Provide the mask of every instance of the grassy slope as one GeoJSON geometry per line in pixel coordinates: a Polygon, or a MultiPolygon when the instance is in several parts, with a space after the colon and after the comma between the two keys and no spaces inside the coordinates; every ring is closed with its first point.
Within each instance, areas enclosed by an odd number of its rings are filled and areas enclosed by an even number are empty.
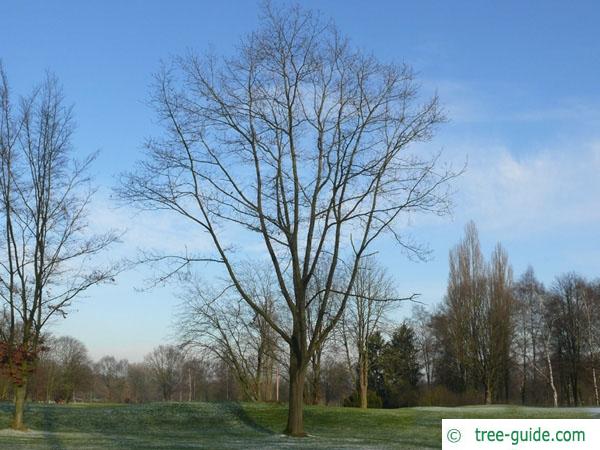
{"type": "Polygon", "coordinates": [[[163,448],[330,448],[334,449],[353,448],[441,448],[441,418],[564,418],[591,417],[585,413],[577,410],[505,407],[423,408],[409,408],[394,410],[362,410],[346,408],[306,407],[306,428],[312,436],[302,439],[294,439],[280,435],[286,420],[286,407],[272,404],[202,403],[179,403],[135,405],[84,404],[80,405],[29,405],[25,415],[32,432],[20,433],[8,430],[11,408],[11,404],[1,403],[0,408],[0,449],[138,449],[163,448]]]}

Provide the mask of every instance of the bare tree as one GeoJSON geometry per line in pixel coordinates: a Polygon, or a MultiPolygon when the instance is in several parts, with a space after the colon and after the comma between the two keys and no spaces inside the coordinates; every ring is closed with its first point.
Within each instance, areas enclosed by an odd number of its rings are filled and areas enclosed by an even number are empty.
{"type": "Polygon", "coordinates": [[[206,393],[207,377],[210,369],[209,364],[211,362],[199,358],[194,355],[186,355],[186,357],[183,368],[183,373],[185,380],[185,389],[187,392],[187,400],[190,402],[198,400],[203,398],[206,399],[207,391],[206,393]]]}
{"type": "Polygon", "coordinates": [[[583,310],[585,327],[586,341],[589,363],[591,366],[595,406],[600,406],[600,400],[597,376],[598,352],[600,348],[600,284],[589,283],[582,280],[583,298],[583,310]]]}
{"type": "MultiPolygon", "coordinates": [[[[450,270],[446,298],[445,296],[444,312],[447,317],[447,324],[450,343],[452,347],[452,353],[458,364],[463,387],[472,384],[481,383],[487,371],[489,356],[486,343],[484,342],[485,330],[489,325],[484,309],[487,286],[487,277],[485,261],[480,246],[477,229],[474,223],[470,222],[465,228],[465,237],[456,247],[451,250],[449,257],[449,266],[450,270]]],[[[490,398],[486,387],[485,398],[490,398]]]]}
{"type": "Polygon", "coordinates": [[[521,401],[524,405],[527,401],[527,393],[529,383],[534,393],[537,385],[538,370],[536,370],[541,353],[540,349],[544,299],[545,291],[543,286],[536,278],[533,269],[530,265],[515,286],[515,297],[516,305],[515,309],[516,343],[521,369],[521,401]]]}
{"type": "MultiPolygon", "coordinates": [[[[275,366],[280,364],[281,351],[278,337],[262,316],[257,314],[231,287],[212,288],[203,284],[196,278],[187,279],[187,288],[182,295],[183,301],[177,326],[180,339],[184,347],[195,352],[207,352],[220,360],[227,365],[235,376],[246,399],[253,400],[271,399],[273,387],[272,385],[275,366]]],[[[246,282],[255,302],[266,312],[272,320],[276,320],[275,303],[272,280],[269,274],[261,270],[249,273],[255,280],[246,282]]]]}
{"type": "Polygon", "coordinates": [[[125,359],[118,360],[113,356],[108,355],[101,358],[94,366],[94,371],[96,375],[100,380],[104,389],[106,390],[106,398],[110,401],[123,401],[126,395],[125,391],[126,387],[129,364],[129,362],[125,359]]]}
{"type": "Polygon", "coordinates": [[[511,266],[508,260],[508,254],[499,242],[493,251],[490,263],[489,274],[488,300],[489,304],[489,324],[488,328],[491,359],[492,365],[496,373],[496,384],[502,388],[502,397],[506,403],[509,397],[510,381],[510,374],[512,366],[511,353],[514,335],[514,326],[513,322],[514,314],[513,275],[511,266]]]}
{"type": "Polygon", "coordinates": [[[433,373],[435,350],[435,335],[431,325],[432,315],[423,305],[418,304],[413,308],[412,315],[411,326],[416,332],[416,340],[419,352],[421,363],[425,377],[425,381],[427,388],[431,387],[433,380],[433,373]]]}
{"type": "Polygon", "coordinates": [[[555,352],[560,359],[559,371],[562,397],[569,405],[578,406],[581,402],[581,381],[586,333],[584,307],[584,280],[573,272],[558,277],[550,290],[549,309],[555,321],[554,340],[555,352]]]}
{"type": "Polygon", "coordinates": [[[92,155],[81,161],[72,159],[71,137],[73,130],[72,110],[65,105],[62,90],[56,78],[48,74],[44,83],[29,97],[22,100],[17,112],[11,102],[7,79],[0,65],[0,207],[2,234],[0,249],[2,253],[0,268],[0,298],[9,323],[8,332],[1,335],[0,358],[10,374],[15,392],[15,410],[12,426],[17,429],[24,429],[23,414],[28,379],[35,367],[38,353],[42,346],[42,330],[51,319],[58,316],[65,317],[73,300],[94,285],[112,280],[117,271],[117,266],[109,264],[104,268],[94,264],[97,256],[118,239],[114,232],[98,235],[90,234],[87,217],[93,193],[87,173],[96,156],[92,155]]]}
{"type": "Polygon", "coordinates": [[[513,312],[512,283],[512,270],[508,262],[508,256],[500,244],[495,247],[489,266],[485,261],[481,252],[478,234],[475,224],[471,222],[465,227],[465,238],[450,253],[450,273],[445,304],[455,355],[464,371],[464,381],[465,385],[469,382],[484,385],[484,403],[492,403],[498,394],[498,386],[504,386],[506,398],[509,381],[510,359],[513,330],[512,322],[513,312]]]}
{"type": "Polygon", "coordinates": [[[304,380],[311,357],[339,322],[352,291],[360,263],[374,242],[386,232],[411,255],[423,252],[394,227],[408,213],[446,214],[449,207],[448,183],[456,174],[440,165],[438,156],[423,158],[410,148],[412,143],[428,140],[443,118],[436,97],[421,101],[412,69],[405,65],[385,64],[353,48],[332,25],[324,23],[316,14],[294,7],[276,10],[267,5],[263,10],[261,28],[243,39],[235,57],[221,59],[191,55],[177,59],[157,75],[152,103],[164,128],[164,134],[147,142],[145,159],[131,173],[124,175],[118,191],[121,198],[142,208],[167,210],[180,215],[207,234],[214,247],[215,255],[173,255],[183,266],[202,260],[219,262],[238,293],[289,345],[289,410],[286,434],[304,436],[303,415],[304,380]],[[240,277],[240,258],[228,235],[260,242],[276,277],[280,297],[289,310],[291,329],[273,319],[254,299],[240,277]],[[326,281],[319,295],[308,295],[316,268],[325,257],[329,258],[326,281]],[[315,302],[318,313],[311,332],[307,325],[307,311],[315,302]],[[339,294],[339,302],[334,312],[326,315],[334,294],[339,294]],[[343,286],[334,287],[334,281],[349,273],[343,286]]]}
{"type": "Polygon", "coordinates": [[[352,297],[344,314],[343,325],[344,339],[349,341],[355,352],[357,358],[356,365],[358,373],[358,383],[360,403],[360,408],[367,408],[368,390],[369,356],[367,343],[373,334],[378,331],[388,312],[396,305],[395,299],[397,299],[393,280],[388,275],[385,269],[378,265],[372,257],[364,259],[358,270],[352,293],[352,297]]]}
{"type": "Polygon", "coordinates": [[[127,384],[129,392],[129,397],[131,401],[138,403],[142,403],[153,399],[155,392],[154,385],[151,378],[152,378],[149,367],[143,363],[132,363],[128,365],[127,376],[127,384]]]}
{"type": "Polygon", "coordinates": [[[54,340],[50,349],[50,353],[58,365],[59,371],[59,383],[57,391],[55,394],[55,400],[59,400],[67,402],[73,402],[76,391],[80,393],[88,389],[91,385],[91,361],[88,355],[87,349],[83,343],[73,337],[67,336],[63,336],[54,340]]]}
{"type": "Polygon", "coordinates": [[[170,401],[177,387],[182,381],[182,371],[184,360],[183,354],[179,348],[171,345],[160,345],[145,357],[145,362],[150,369],[153,377],[159,387],[163,401],[170,401]]]}
{"type": "Polygon", "coordinates": [[[553,406],[558,408],[558,394],[555,382],[551,354],[552,356],[551,345],[551,341],[553,337],[556,319],[550,311],[546,308],[544,320],[540,322],[540,337],[543,351],[545,368],[547,372],[535,366],[536,371],[546,378],[552,391],[553,399],[553,406]]]}
{"type": "MultiPolygon", "coordinates": [[[[316,268],[313,277],[313,281],[309,286],[307,296],[314,299],[307,308],[306,313],[306,322],[309,335],[313,335],[315,331],[315,326],[319,325],[319,317],[324,316],[331,316],[338,310],[341,297],[338,289],[336,285],[339,281],[335,280],[331,290],[332,291],[331,298],[327,304],[327,310],[320,310],[323,306],[323,297],[328,276],[329,262],[326,256],[321,261],[320,265],[316,268]]],[[[308,375],[308,388],[305,392],[305,398],[309,404],[319,404],[323,401],[322,376],[322,363],[325,353],[334,347],[335,329],[331,333],[316,346],[310,360],[308,375]]]]}
{"type": "Polygon", "coordinates": [[[532,266],[528,268],[514,288],[516,306],[514,312],[515,334],[517,351],[519,355],[522,375],[521,386],[521,403],[527,403],[526,391],[529,378],[531,380],[531,393],[535,396],[539,389],[537,381],[539,377],[546,382],[551,391],[554,408],[558,406],[558,393],[552,360],[552,349],[557,329],[557,314],[550,297],[543,285],[536,279],[532,266]]]}

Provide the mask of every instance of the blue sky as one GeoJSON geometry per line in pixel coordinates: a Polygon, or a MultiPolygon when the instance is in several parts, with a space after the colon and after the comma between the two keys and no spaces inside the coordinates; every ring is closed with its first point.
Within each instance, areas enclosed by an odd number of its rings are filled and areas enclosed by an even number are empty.
{"type": "MultiPolygon", "coordinates": [[[[468,159],[468,170],[458,182],[454,216],[440,219],[411,217],[411,234],[432,248],[432,262],[411,263],[396,249],[381,243],[381,256],[403,292],[422,292],[425,303],[439,302],[445,290],[448,251],[460,237],[466,220],[477,221],[484,250],[488,255],[497,240],[505,244],[517,276],[531,263],[544,283],[551,284],[554,276],[573,269],[589,277],[600,277],[600,27],[600,4],[596,2],[450,1],[351,1],[301,2],[333,19],[355,44],[385,60],[406,61],[417,70],[425,92],[437,91],[450,119],[428,146],[444,150],[444,158],[459,165],[468,159]]],[[[96,226],[115,226],[129,230],[118,252],[127,255],[137,247],[161,242],[172,248],[207,245],[201,236],[188,236],[181,224],[163,216],[134,216],[130,210],[114,208],[108,197],[116,174],[130,167],[139,156],[142,140],[157,129],[145,102],[152,73],[157,70],[160,61],[191,49],[204,50],[210,45],[219,53],[232,51],[240,36],[256,27],[259,4],[251,1],[35,1],[3,3],[0,33],[0,54],[15,92],[25,93],[51,69],[63,82],[68,101],[73,103],[78,126],[74,143],[80,154],[102,150],[94,172],[101,190],[93,220],[96,226]]],[[[86,343],[94,359],[108,353],[137,360],[170,335],[175,299],[170,287],[144,292],[138,291],[148,273],[142,270],[123,275],[115,286],[99,287],[80,300],[69,318],[52,325],[55,333],[72,335],[86,343]]]]}

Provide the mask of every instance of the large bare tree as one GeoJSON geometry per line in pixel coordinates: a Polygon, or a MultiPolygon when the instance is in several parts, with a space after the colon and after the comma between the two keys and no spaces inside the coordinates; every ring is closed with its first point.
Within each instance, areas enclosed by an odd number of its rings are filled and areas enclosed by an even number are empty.
{"type": "Polygon", "coordinates": [[[146,156],[133,171],[123,177],[119,190],[120,197],[143,208],[167,210],[182,216],[208,236],[216,253],[173,255],[183,264],[209,259],[219,263],[242,298],[279,334],[289,347],[289,412],[286,433],[303,436],[303,399],[305,375],[309,361],[339,321],[352,293],[358,267],[374,243],[386,233],[408,252],[419,252],[395,225],[410,213],[446,214],[449,207],[448,183],[456,174],[440,165],[438,155],[421,156],[411,144],[429,140],[436,126],[444,120],[436,97],[422,99],[412,70],[406,65],[387,64],[352,47],[331,24],[323,22],[318,15],[295,6],[277,10],[267,5],[263,8],[260,28],[242,39],[233,56],[224,58],[190,55],[176,59],[157,74],[152,100],[164,133],[147,141],[146,156]],[[290,312],[291,326],[276,322],[251,295],[239,275],[240,241],[253,245],[260,244],[277,280],[280,297],[290,312]],[[315,271],[324,259],[328,258],[324,287],[310,295],[315,271]],[[311,329],[307,326],[307,310],[315,305],[318,313],[311,329]],[[328,314],[334,293],[337,307],[328,314]],[[348,273],[342,286],[333,282],[348,273]]]}
{"type": "Polygon", "coordinates": [[[0,335],[0,362],[12,381],[15,394],[15,411],[12,426],[17,429],[24,429],[23,414],[28,379],[35,367],[38,353],[42,346],[42,330],[52,318],[66,315],[73,300],[89,288],[100,283],[111,281],[118,268],[114,265],[98,266],[94,261],[101,252],[118,239],[116,233],[94,234],[89,231],[87,215],[93,193],[87,173],[96,155],[80,160],[74,160],[71,139],[73,124],[71,109],[64,103],[62,90],[55,77],[48,75],[44,83],[16,106],[12,103],[6,76],[0,65],[0,225],[2,232],[0,242],[0,301],[7,324],[0,335]]]}

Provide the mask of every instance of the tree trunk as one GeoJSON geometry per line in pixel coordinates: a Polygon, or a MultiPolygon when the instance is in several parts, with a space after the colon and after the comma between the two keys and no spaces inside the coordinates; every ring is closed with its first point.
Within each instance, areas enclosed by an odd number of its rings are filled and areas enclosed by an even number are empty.
{"type": "Polygon", "coordinates": [[[269,363],[267,364],[267,368],[265,372],[264,383],[262,391],[264,396],[262,398],[268,402],[272,401],[273,397],[273,362],[272,358],[269,358],[269,363]]]}
{"type": "Polygon", "coordinates": [[[301,366],[296,355],[292,351],[290,356],[289,381],[289,392],[288,421],[285,433],[291,436],[300,437],[306,436],[303,424],[303,403],[305,376],[306,368],[301,366]]]}
{"type": "Polygon", "coordinates": [[[46,387],[46,395],[45,397],[46,403],[50,403],[50,394],[52,387],[52,379],[50,376],[50,379],[47,384],[46,387]]]}
{"type": "Polygon", "coordinates": [[[364,409],[368,408],[368,373],[367,360],[366,355],[362,354],[359,358],[359,378],[360,408],[364,409]]]}
{"type": "Polygon", "coordinates": [[[25,430],[24,419],[23,421],[25,403],[27,390],[27,384],[26,380],[23,380],[23,384],[15,386],[15,406],[12,424],[11,423],[11,427],[16,430],[25,430]]]}
{"type": "MultiPolygon", "coordinates": [[[[578,368],[574,366],[572,370],[571,381],[573,393],[573,406],[580,406],[581,404],[581,398],[579,386],[579,383],[578,368]]],[[[575,366],[575,364],[572,365],[575,366]]]]}
{"type": "Polygon", "coordinates": [[[546,352],[546,356],[549,373],[549,380],[550,384],[553,394],[553,399],[554,407],[558,407],[558,397],[557,392],[554,381],[553,372],[550,356],[548,352],[546,352]]]}
{"type": "Polygon", "coordinates": [[[275,388],[276,402],[279,403],[279,387],[280,381],[279,366],[277,366],[276,371],[276,386],[275,388]]]}
{"type": "MultiPolygon", "coordinates": [[[[522,365],[522,371],[521,394],[521,404],[525,406],[527,398],[526,400],[527,395],[526,391],[528,386],[528,379],[527,372],[528,374],[527,361],[527,342],[525,337],[522,343],[522,356],[521,354],[523,364],[522,365]]],[[[535,387],[535,384],[532,385],[535,387]]],[[[535,375],[535,369],[534,372],[535,375]]]]}
{"type": "Polygon", "coordinates": [[[595,397],[596,406],[599,406],[600,404],[599,394],[597,381],[596,370],[594,366],[592,369],[593,379],[593,381],[595,397]]]}
{"type": "MultiPolygon", "coordinates": [[[[535,388],[537,385],[537,371],[534,369],[532,373],[532,377],[531,384],[534,388],[532,391],[532,396],[534,401],[536,402],[540,401],[536,394],[537,390],[535,388]]],[[[531,339],[532,345],[532,364],[534,368],[538,366],[536,364],[537,360],[537,351],[536,340],[532,330],[532,341],[531,339]]]]}
{"type": "Polygon", "coordinates": [[[311,390],[311,404],[316,405],[320,404],[322,400],[321,377],[321,351],[317,350],[314,355],[312,359],[312,367],[311,390]]]}
{"type": "Polygon", "coordinates": [[[510,372],[508,369],[508,365],[507,363],[505,367],[506,367],[504,375],[504,399],[505,403],[509,403],[510,391],[510,372]]]}
{"type": "Polygon", "coordinates": [[[491,387],[491,383],[485,386],[485,403],[486,405],[490,405],[493,404],[493,388],[491,387]]]}
{"type": "Polygon", "coordinates": [[[9,383],[5,382],[3,384],[2,382],[2,387],[0,393],[0,400],[7,400],[8,398],[8,384],[9,383]]]}
{"type": "Polygon", "coordinates": [[[191,368],[188,368],[188,387],[189,391],[188,396],[188,402],[192,402],[193,396],[193,388],[192,379],[191,368]]]}

